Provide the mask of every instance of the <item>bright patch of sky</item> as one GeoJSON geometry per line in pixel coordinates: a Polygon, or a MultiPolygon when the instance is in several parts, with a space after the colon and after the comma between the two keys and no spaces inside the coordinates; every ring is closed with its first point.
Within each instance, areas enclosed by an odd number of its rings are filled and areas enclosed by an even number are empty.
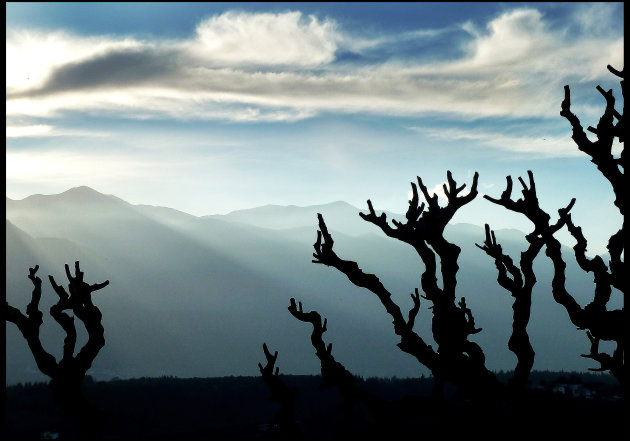
{"type": "MultiPolygon", "coordinates": [[[[572,108],[586,126],[596,124],[606,104],[594,86],[611,87],[620,101],[619,84],[605,66],[623,67],[623,3],[131,3],[8,3],[6,9],[6,88],[7,196],[18,200],[33,193],[52,194],[83,184],[129,201],[170,207],[200,216],[269,204],[313,205],[342,199],[362,208],[369,197],[377,209],[405,212],[409,183],[419,175],[429,187],[440,188],[449,169],[458,183],[471,183],[474,171],[480,172],[479,191],[497,196],[504,190],[506,175],[523,176],[533,170],[542,206],[552,214],[577,196],[573,219],[582,225],[594,251],[603,252],[607,238],[621,225],[610,186],[572,142],[570,126],[559,114],[565,83],[572,87],[572,108]]],[[[460,210],[454,221],[530,231],[527,221],[480,198],[460,210]]]]}

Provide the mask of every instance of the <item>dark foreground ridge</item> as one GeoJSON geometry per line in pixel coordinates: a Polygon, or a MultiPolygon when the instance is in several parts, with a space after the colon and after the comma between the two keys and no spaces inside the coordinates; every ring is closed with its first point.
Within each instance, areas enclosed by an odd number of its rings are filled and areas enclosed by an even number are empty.
{"type": "MultiPolygon", "coordinates": [[[[385,421],[379,420],[365,407],[357,405],[352,410],[352,428],[343,439],[501,440],[610,440],[623,439],[623,404],[620,387],[611,375],[555,372],[533,372],[521,408],[528,411],[517,414],[500,404],[491,409],[475,409],[453,389],[448,389],[446,401],[438,406],[429,397],[433,388],[433,378],[392,379],[374,378],[357,380],[364,389],[385,400],[399,402],[405,411],[385,421]]],[[[88,377],[84,387],[86,398],[99,405],[104,417],[103,439],[176,440],[230,439],[259,440],[281,439],[282,435],[274,421],[279,405],[270,398],[268,389],[261,377],[181,378],[170,377],[130,379],[95,382],[88,377]]],[[[17,440],[48,439],[79,439],[75,423],[55,405],[51,392],[45,383],[11,385],[6,389],[5,439],[17,440]]],[[[300,439],[311,440],[335,439],[343,400],[337,388],[321,389],[321,376],[302,376],[282,375],[283,380],[296,390],[295,410],[300,439]]],[[[510,378],[511,373],[499,373],[498,377],[510,378]]]]}

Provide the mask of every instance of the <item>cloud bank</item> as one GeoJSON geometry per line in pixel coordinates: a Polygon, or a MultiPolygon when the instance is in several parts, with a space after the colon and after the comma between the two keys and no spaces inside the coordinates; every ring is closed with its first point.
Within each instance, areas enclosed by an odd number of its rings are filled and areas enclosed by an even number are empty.
{"type": "MultiPolygon", "coordinates": [[[[365,113],[392,116],[421,116],[435,113],[453,118],[522,117],[557,118],[563,84],[589,83],[610,79],[605,65],[623,66],[623,36],[611,35],[602,21],[610,20],[610,6],[599,7],[597,30],[585,16],[589,10],[580,7],[565,27],[552,26],[539,10],[528,8],[513,9],[495,17],[483,27],[468,22],[448,29],[419,30],[370,39],[355,37],[334,20],[307,16],[298,11],[279,13],[254,13],[230,11],[201,20],[190,39],[149,41],[127,36],[84,37],[62,32],[43,33],[23,31],[7,35],[7,122],[13,134],[20,134],[20,126],[12,122],[29,118],[53,118],[70,111],[130,118],[214,119],[232,121],[294,121],[325,113],[365,113]],[[395,54],[398,43],[414,38],[452,38],[453,43],[461,46],[463,56],[431,63],[413,55],[384,57],[379,61],[343,63],[338,54],[352,52],[360,59],[362,53],[378,47],[382,52],[395,54]],[[454,31],[469,38],[454,38],[454,31]]],[[[547,149],[548,145],[509,143],[519,151],[547,149]]]]}

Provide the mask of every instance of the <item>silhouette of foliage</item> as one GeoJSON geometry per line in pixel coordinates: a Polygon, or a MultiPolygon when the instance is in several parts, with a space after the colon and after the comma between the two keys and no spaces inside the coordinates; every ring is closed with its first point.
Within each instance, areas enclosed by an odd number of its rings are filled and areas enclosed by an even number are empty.
{"type": "Polygon", "coordinates": [[[57,404],[77,420],[81,437],[92,439],[99,438],[102,431],[103,420],[99,410],[92,406],[85,398],[83,392],[83,385],[86,374],[101,349],[105,344],[104,329],[101,323],[102,314],[92,301],[92,294],[108,285],[109,281],[93,284],[86,283],[78,261],[75,264],[75,272],[74,277],[66,263],[65,270],[69,282],[68,291],[62,286],[57,284],[53,276],[49,276],[49,280],[59,300],[50,308],[50,314],[65,332],[62,359],[57,362],[55,358],[43,348],[40,338],[40,327],[43,322],[43,315],[39,308],[42,292],[42,281],[37,275],[38,265],[29,269],[28,277],[34,285],[30,302],[26,309],[26,315],[16,308],[6,303],[6,321],[14,323],[25,338],[40,371],[50,378],[49,387],[57,404]],[[74,316],[84,324],[88,334],[88,340],[75,356],[77,338],[74,316]],[[74,318],[65,312],[73,312],[74,318]]]}

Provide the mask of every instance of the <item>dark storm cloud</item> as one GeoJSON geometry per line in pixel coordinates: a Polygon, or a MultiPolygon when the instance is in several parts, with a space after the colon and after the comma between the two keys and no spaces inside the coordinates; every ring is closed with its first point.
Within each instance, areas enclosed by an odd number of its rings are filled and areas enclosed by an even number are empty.
{"type": "Polygon", "coordinates": [[[7,94],[7,99],[16,98],[42,96],[73,90],[111,88],[123,88],[142,85],[149,85],[153,82],[158,82],[176,74],[185,61],[180,53],[174,50],[144,48],[142,49],[132,49],[116,50],[94,57],[76,62],[65,64],[53,70],[51,74],[43,86],[37,89],[7,94]]]}

